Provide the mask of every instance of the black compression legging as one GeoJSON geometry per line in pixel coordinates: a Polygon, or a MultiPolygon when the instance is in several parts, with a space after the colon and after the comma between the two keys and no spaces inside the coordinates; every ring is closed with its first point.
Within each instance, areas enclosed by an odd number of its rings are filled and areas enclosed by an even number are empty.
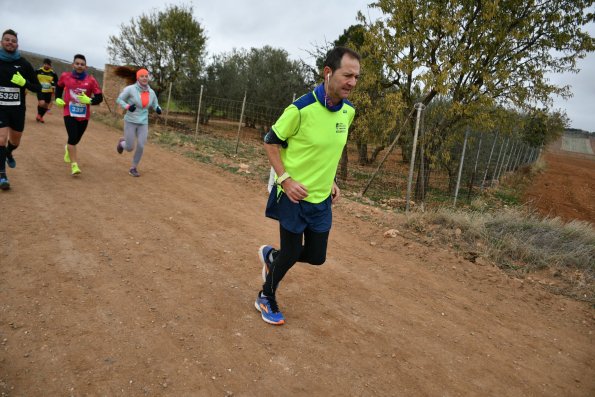
{"type": "Polygon", "coordinates": [[[67,131],[68,137],[68,145],[77,145],[80,141],[86,129],[88,124],[88,120],[84,120],[80,121],[73,117],[69,116],[64,116],[64,123],[67,131]]]}
{"type": "Polygon", "coordinates": [[[272,262],[271,267],[263,287],[264,294],[268,296],[274,296],[278,284],[293,265],[297,262],[302,262],[314,265],[321,265],[325,262],[329,233],[330,232],[318,233],[306,229],[303,233],[296,234],[289,231],[280,226],[280,250],[272,262]]]}

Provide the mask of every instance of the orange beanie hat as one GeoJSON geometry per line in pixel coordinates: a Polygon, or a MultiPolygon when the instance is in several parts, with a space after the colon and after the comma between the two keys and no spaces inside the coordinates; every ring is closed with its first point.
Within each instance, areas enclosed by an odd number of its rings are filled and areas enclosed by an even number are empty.
{"type": "Polygon", "coordinates": [[[136,72],[136,77],[137,79],[141,76],[149,75],[149,71],[143,68],[136,72]]]}

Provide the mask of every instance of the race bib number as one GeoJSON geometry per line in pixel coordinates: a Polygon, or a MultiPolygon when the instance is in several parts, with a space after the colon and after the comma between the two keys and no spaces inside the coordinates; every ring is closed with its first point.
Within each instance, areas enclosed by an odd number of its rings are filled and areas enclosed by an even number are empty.
{"type": "Polygon", "coordinates": [[[87,106],[84,104],[73,102],[69,102],[69,112],[72,117],[77,117],[82,118],[86,117],[87,113],[87,106]]]}
{"type": "Polygon", "coordinates": [[[16,87],[0,87],[0,105],[5,106],[17,106],[21,104],[20,95],[20,89],[16,87]]]}
{"type": "Polygon", "coordinates": [[[41,83],[42,91],[46,92],[51,91],[52,85],[51,87],[51,83],[45,82],[43,82],[41,83]]]}

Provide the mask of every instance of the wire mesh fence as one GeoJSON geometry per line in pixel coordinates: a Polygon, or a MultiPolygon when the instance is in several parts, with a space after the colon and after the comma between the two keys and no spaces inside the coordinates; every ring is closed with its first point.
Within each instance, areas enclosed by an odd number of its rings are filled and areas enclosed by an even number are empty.
{"type": "MultiPolygon", "coordinates": [[[[347,165],[347,179],[342,183],[352,191],[379,201],[408,210],[411,205],[424,207],[428,205],[455,205],[470,202],[484,191],[497,185],[505,175],[537,160],[541,149],[527,145],[519,136],[502,135],[495,131],[474,131],[468,128],[460,137],[439,150],[448,152],[448,156],[443,156],[438,161],[423,131],[424,117],[423,107],[415,107],[409,115],[411,123],[416,129],[412,132],[403,130],[391,136],[392,142],[384,142],[382,153],[373,164],[362,164],[356,160],[361,153],[354,143],[349,143],[340,167],[347,165]]],[[[256,129],[263,136],[285,108],[269,107],[247,101],[246,97],[231,99],[203,95],[202,86],[198,97],[172,97],[168,95],[166,103],[161,102],[165,112],[165,124],[182,133],[198,135],[205,131],[206,126],[217,124],[226,124],[230,130],[237,129],[236,154],[241,141],[241,131],[247,128],[256,129]]],[[[268,173],[262,179],[268,181],[268,173]]]]}
{"type": "Polygon", "coordinates": [[[173,125],[184,126],[188,129],[194,128],[196,133],[200,133],[200,124],[205,125],[214,120],[223,120],[227,122],[237,122],[241,126],[264,129],[269,128],[284,110],[280,107],[271,107],[248,101],[246,97],[237,99],[223,98],[211,96],[204,94],[202,85],[198,96],[174,97],[171,96],[171,85],[165,107],[165,124],[173,123],[173,125]]]}
{"type": "Polygon", "coordinates": [[[440,146],[432,145],[432,138],[423,134],[424,107],[419,103],[411,112],[405,125],[416,126],[409,141],[400,134],[397,134],[384,157],[363,188],[362,193],[375,199],[408,209],[412,206],[419,206],[423,209],[427,204],[432,205],[469,203],[487,189],[497,186],[504,176],[537,160],[540,150],[525,143],[520,134],[503,136],[496,131],[472,131],[468,127],[460,137],[440,146]],[[398,141],[405,142],[391,154],[393,144],[398,141]],[[393,193],[392,198],[386,198],[387,191],[393,193]]]}

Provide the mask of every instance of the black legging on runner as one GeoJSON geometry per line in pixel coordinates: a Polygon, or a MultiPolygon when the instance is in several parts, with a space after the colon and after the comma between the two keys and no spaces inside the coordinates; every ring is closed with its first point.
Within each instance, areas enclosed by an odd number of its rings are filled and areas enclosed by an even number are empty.
{"type": "Polygon", "coordinates": [[[270,270],[263,287],[264,294],[268,296],[274,296],[278,284],[293,265],[297,262],[302,262],[314,265],[321,265],[325,262],[328,242],[329,232],[317,233],[306,229],[303,234],[292,233],[280,226],[280,250],[272,262],[270,270]],[[304,240],[302,246],[302,239],[304,240]]]}
{"type": "Polygon", "coordinates": [[[84,120],[80,121],[73,117],[69,116],[64,116],[64,121],[66,129],[68,136],[68,145],[77,145],[80,141],[86,129],[88,124],[88,120],[84,120]]]}

